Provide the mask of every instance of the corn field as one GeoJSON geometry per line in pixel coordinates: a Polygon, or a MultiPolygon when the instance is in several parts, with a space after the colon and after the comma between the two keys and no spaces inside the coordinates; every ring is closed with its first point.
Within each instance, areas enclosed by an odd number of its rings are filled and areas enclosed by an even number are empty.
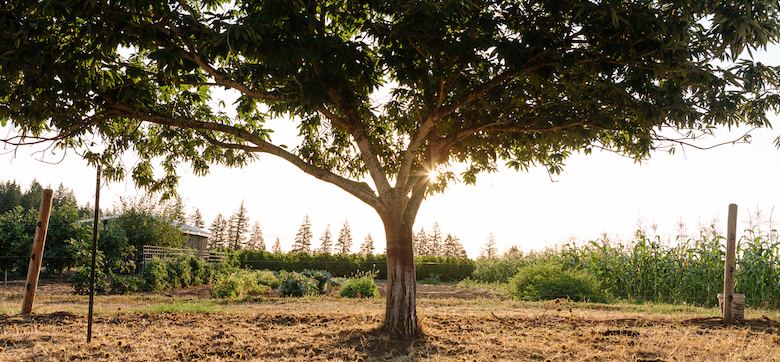
{"type": "MultiPolygon", "coordinates": [[[[569,268],[584,270],[599,280],[602,289],[613,298],[637,302],[653,302],[718,306],[717,293],[723,292],[723,282],[725,251],[725,239],[713,226],[700,231],[698,237],[664,241],[659,236],[648,237],[644,231],[638,231],[632,240],[625,242],[612,242],[607,237],[585,243],[571,243],[555,249],[493,259],[479,259],[472,279],[479,282],[504,283],[525,265],[553,263],[569,268]]],[[[771,227],[750,226],[737,241],[737,267],[735,273],[735,293],[745,294],[747,306],[780,309],[780,244],[777,231],[771,227]]]]}

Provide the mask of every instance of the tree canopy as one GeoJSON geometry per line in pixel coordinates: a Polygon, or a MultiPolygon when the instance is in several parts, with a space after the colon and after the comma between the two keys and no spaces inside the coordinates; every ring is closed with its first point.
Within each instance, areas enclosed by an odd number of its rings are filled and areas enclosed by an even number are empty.
{"type": "Polygon", "coordinates": [[[395,319],[395,314],[415,315],[411,229],[422,200],[456,178],[472,184],[479,172],[495,170],[499,161],[521,170],[539,164],[556,174],[569,153],[603,148],[642,160],[667,139],[663,129],[679,130],[684,141],[719,126],[769,126],[765,113],[778,110],[778,68],[738,57],[776,42],[780,34],[776,1],[582,0],[539,1],[457,0],[416,1],[160,0],[46,0],[37,2],[10,0],[0,14],[0,123],[12,125],[19,134],[3,141],[19,145],[45,141],[77,151],[93,163],[101,163],[111,181],[128,175],[152,191],[173,191],[182,166],[204,175],[214,163],[241,167],[263,153],[281,157],[312,176],[338,186],[374,208],[384,222],[388,244],[388,328],[410,334],[417,330],[416,317],[395,319]],[[300,142],[292,147],[274,142],[267,120],[282,116],[298,128],[300,142]],[[220,103],[220,90],[233,91],[239,98],[229,107],[220,103]],[[133,152],[141,160],[125,171],[120,156],[133,152]],[[447,167],[456,162],[467,166],[458,176],[447,167]]]}

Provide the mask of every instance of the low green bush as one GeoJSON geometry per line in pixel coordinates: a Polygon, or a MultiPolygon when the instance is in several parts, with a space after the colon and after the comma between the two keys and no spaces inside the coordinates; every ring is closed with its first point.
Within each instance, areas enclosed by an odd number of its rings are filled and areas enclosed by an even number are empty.
{"type": "Polygon", "coordinates": [[[255,278],[258,283],[269,287],[272,289],[278,288],[281,283],[281,281],[277,275],[273,272],[269,270],[264,270],[260,271],[255,271],[255,278]]]}
{"type": "Polygon", "coordinates": [[[142,277],[127,276],[127,277],[115,275],[111,278],[110,285],[110,294],[126,294],[138,292],[142,290],[146,281],[142,277]]]}
{"type": "Polygon", "coordinates": [[[317,294],[326,294],[332,285],[331,281],[332,277],[328,271],[322,270],[313,270],[305,269],[301,274],[305,276],[309,277],[313,279],[317,282],[317,294]]]}
{"type": "Polygon", "coordinates": [[[240,298],[248,296],[254,296],[267,293],[271,290],[270,286],[260,283],[259,272],[244,270],[238,270],[231,274],[218,279],[212,286],[211,291],[212,295],[219,298],[240,298]]]}
{"type": "Polygon", "coordinates": [[[192,271],[190,263],[187,257],[178,257],[180,258],[168,260],[166,264],[169,276],[169,281],[172,289],[189,287],[192,283],[192,271]]]}
{"type": "Polygon", "coordinates": [[[475,264],[473,260],[466,258],[450,257],[428,256],[420,256],[415,258],[416,277],[418,281],[434,275],[438,276],[440,281],[446,282],[453,281],[458,281],[471,276],[475,269],[475,264]]]}
{"type": "Polygon", "coordinates": [[[278,274],[281,281],[279,288],[282,297],[300,297],[304,295],[314,294],[318,292],[318,282],[313,278],[309,277],[297,272],[290,272],[282,271],[278,274]]]}
{"type": "Polygon", "coordinates": [[[568,298],[575,301],[590,301],[601,302],[606,301],[606,297],[601,290],[598,281],[584,270],[564,269],[561,265],[553,264],[545,264],[541,265],[528,265],[520,268],[518,273],[508,280],[508,293],[515,298],[527,300],[547,300],[559,298],[568,298]]]}
{"type": "Polygon", "coordinates": [[[436,285],[440,285],[444,283],[441,279],[439,275],[432,275],[428,277],[418,281],[419,284],[436,285]]]}
{"type": "Polygon", "coordinates": [[[375,274],[368,273],[360,277],[354,278],[347,281],[340,291],[338,295],[348,298],[379,298],[379,291],[374,279],[375,274]]]}
{"type": "MultiPolygon", "coordinates": [[[[74,294],[83,295],[88,295],[90,291],[91,268],[83,266],[78,268],[73,276],[71,276],[70,281],[74,294]]],[[[107,293],[109,285],[109,280],[108,275],[101,270],[97,269],[95,276],[95,294],[103,294],[107,293]]]]}
{"type": "Polygon", "coordinates": [[[165,261],[158,258],[153,258],[144,262],[143,271],[143,278],[145,281],[144,290],[157,292],[169,289],[170,285],[168,281],[169,279],[169,272],[165,261]]]}

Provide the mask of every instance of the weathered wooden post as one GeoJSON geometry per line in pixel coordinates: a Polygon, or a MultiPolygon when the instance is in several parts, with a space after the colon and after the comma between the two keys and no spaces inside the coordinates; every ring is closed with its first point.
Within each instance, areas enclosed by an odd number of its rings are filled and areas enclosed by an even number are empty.
{"type": "Polygon", "coordinates": [[[21,314],[27,314],[31,313],[39,278],[40,271],[48,226],[50,213],[52,204],[53,193],[51,189],[47,189],[43,191],[39,212],[39,215],[35,232],[29,266],[24,297],[22,307],[21,314]]]}
{"type": "Polygon", "coordinates": [[[734,272],[736,264],[735,259],[736,240],[737,208],[737,204],[730,204],[728,212],[727,233],[726,258],[724,265],[724,280],[723,303],[723,318],[724,324],[729,325],[733,322],[732,306],[734,287],[734,272]]]}

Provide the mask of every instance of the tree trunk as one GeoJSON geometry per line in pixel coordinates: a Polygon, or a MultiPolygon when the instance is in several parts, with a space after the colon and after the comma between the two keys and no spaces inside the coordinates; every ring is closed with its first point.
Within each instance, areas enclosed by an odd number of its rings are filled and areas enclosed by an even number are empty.
{"type": "Polygon", "coordinates": [[[386,215],[382,217],[385,229],[387,241],[387,293],[386,312],[384,326],[391,334],[402,338],[406,338],[418,335],[420,331],[417,319],[416,308],[416,276],[413,251],[412,228],[399,215],[394,217],[386,215]]]}

